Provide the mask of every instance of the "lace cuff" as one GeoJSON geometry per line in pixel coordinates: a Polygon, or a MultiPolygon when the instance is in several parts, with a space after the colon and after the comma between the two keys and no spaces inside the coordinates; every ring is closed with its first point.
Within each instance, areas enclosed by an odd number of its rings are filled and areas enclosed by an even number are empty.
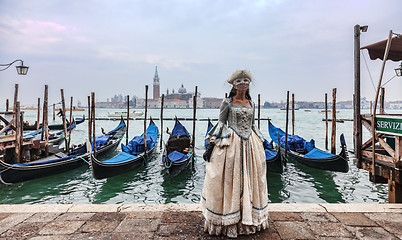
{"type": "Polygon", "coordinates": [[[216,147],[217,146],[220,147],[227,146],[230,144],[229,139],[228,139],[231,134],[231,133],[227,125],[219,121],[208,133],[205,139],[206,141],[214,143],[216,147]]]}

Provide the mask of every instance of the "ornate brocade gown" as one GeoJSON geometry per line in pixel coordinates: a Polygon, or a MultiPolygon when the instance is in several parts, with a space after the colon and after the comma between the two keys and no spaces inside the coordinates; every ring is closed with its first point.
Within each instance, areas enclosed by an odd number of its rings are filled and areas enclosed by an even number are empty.
{"type": "Polygon", "coordinates": [[[220,112],[219,121],[211,130],[205,140],[216,143],[211,155],[210,161],[206,163],[206,172],[201,199],[201,205],[205,221],[204,230],[212,235],[225,235],[229,237],[237,237],[238,234],[251,234],[268,227],[268,194],[266,172],[265,154],[262,143],[263,139],[262,135],[254,123],[254,115],[255,107],[254,103],[250,101],[251,107],[241,106],[233,106],[229,97],[222,102],[220,112]]]}

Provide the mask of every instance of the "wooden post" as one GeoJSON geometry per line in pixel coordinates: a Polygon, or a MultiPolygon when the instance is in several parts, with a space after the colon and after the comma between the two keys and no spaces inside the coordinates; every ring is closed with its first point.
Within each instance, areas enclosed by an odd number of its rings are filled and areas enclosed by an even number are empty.
{"type": "MultiPolygon", "coordinates": [[[[91,97],[89,96],[87,96],[88,102],[88,122],[87,120],[88,124],[88,137],[89,143],[93,144],[92,143],[91,138],[92,137],[92,133],[91,129],[92,125],[91,106],[91,97]]],[[[91,145],[90,147],[89,145],[87,151],[90,152],[91,145]]]]}
{"type": "Polygon", "coordinates": [[[374,183],[375,181],[375,175],[376,177],[375,170],[375,140],[376,142],[375,135],[375,122],[376,112],[378,97],[381,86],[381,84],[385,67],[385,64],[387,60],[392,38],[393,33],[390,30],[389,35],[387,41],[386,48],[384,53],[383,62],[381,70],[380,77],[377,88],[376,93],[375,100],[374,98],[373,112],[371,122],[372,145],[372,167],[371,172],[373,179],[374,183]]]}
{"type": "Polygon", "coordinates": [[[45,156],[48,156],[49,154],[49,148],[48,143],[49,139],[48,118],[48,85],[45,85],[44,102],[43,109],[43,113],[42,132],[42,138],[44,135],[45,147],[45,156]]]}
{"type": "Polygon", "coordinates": [[[331,143],[331,152],[332,154],[336,154],[336,146],[335,148],[336,142],[335,144],[336,138],[336,90],[338,89],[334,88],[333,87],[333,92],[332,97],[333,95],[332,112],[332,126],[331,143]]]}
{"type": "Polygon", "coordinates": [[[68,155],[69,149],[67,136],[67,132],[66,115],[66,110],[65,105],[64,90],[62,89],[60,89],[61,93],[62,110],[63,112],[62,119],[63,123],[63,127],[65,143],[65,149],[68,155]]]}
{"type": "Polygon", "coordinates": [[[258,94],[258,129],[260,129],[260,94],[258,94]]]}
{"type": "MultiPolygon", "coordinates": [[[[37,115],[36,128],[36,133],[39,134],[40,122],[40,98],[38,98],[38,103],[37,107],[38,107],[37,111],[37,115]]],[[[43,129],[42,130],[43,132],[43,129]]]]}
{"type": "Polygon", "coordinates": [[[73,98],[71,95],[70,108],[69,124],[69,128],[70,128],[68,132],[68,144],[67,149],[70,149],[71,136],[72,128],[72,120],[73,104],[73,98]]]}
{"type": "Polygon", "coordinates": [[[383,87],[381,87],[380,100],[380,114],[384,114],[385,112],[385,88],[383,87]]]}
{"type": "Polygon", "coordinates": [[[15,120],[16,121],[17,121],[15,113],[16,111],[16,104],[18,100],[18,89],[19,85],[17,84],[15,84],[14,98],[13,109],[14,112],[13,117],[15,120]]]}
{"type": "Polygon", "coordinates": [[[21,161],[21,150],[22,134],[21,127],[22,129],[20,106],[20,102],[16,101],[14,105],[14,119],[16,124],[15,141],[15,161],[16,163],[20,163],[21,161]]]}
{"type": "Polygon", "coordinates": [[[164,101],[164,94],[162,94],[161,105],[161,111],[160,115],[161,127],[160,134],[161,138],[160,141],[160,149],[162,148],[163,136],[163,117],[164,101]]]}
{"type": "Polygon", "coordinates": [[[354,142],[354,154],[356,158],[357,163],[357,167],[361,167],[361,156],[362,134],[361,111],[360,101],[361,97],[360,76],[361,69],[360,71],[360,33],[361,35],[360,25],[355,25],[354,28],[354,102],[354,130],[353,134],[354,142]]]}
{"type": "Polygon", "coordinates": [[[6,99],[6,110],[4,111],[8,111],[9,109],[9,99],[6,99]]]}
{"type": "Polygon", "coordinates": [[[327,97],[327,93],[325,93],[325,122],[326,130],[325,143],[325,147],[327,151],[328,149],[328,106],[327,97]]]}
{"type": "Polygon", "coordinates": [[[292,135],[294,135],[294,131],[295,115],[295,109],[294,98],[294,94],[292,94],[292,135]]]}
{"type": "MultiPolygon", "coordinates": [[[[286,119],[285,136],[285,156],[287,159],[288,143],[287,145],[288,137],[288,123],[289,107],[289,91],[287,91],[287,96],[286,113],[286,119]]],[[[279,143],[280,145],[280,142],[279,143]]]]}
{"type": "Polygon", "coordinates": [[[17,84],[15,84],[14,99],[13,111],[15,112],[16,110],[16,104],[18,100],[18,89],[19,85],[17,84]]]}
{"type": "MultiPolygon", "coordinates": [[[[147,140],[146,142],[147,136],[146,132],[147,126],[146,127],[147,118],[147,111],[148,95],[148,85],[145,85],[145,105],[144,126],[144,146],[145,152],[146,154],[147,146],[147,140]]],[[[145,154],[144,155],[147,159],[147,155],[145,154]]]]}
{"type": "Polygon", "coordinates": [[[129,95],[127,95],[127,116],[126,131],[126,147],[128,144],[128,131],[129,127],[130,113],[129,95]]]}
{"type": "Polygon", "coordinates": [[[55,104],[53,104],[53,121],[55,121],[55,104]]]}
{"type": "MultiPolygon", "coordinates": [[[[195,93],[193,97],[193,126],[192,143],[192,151],[194,155],[195,152],[195,138],[196,120],[197,98],[198,86],[195,86],[195,93]]],[[[192,166],[194,166],[194,163],[195,159],[193,155],[192,159],[192,166]]]]}
{"type": "Polygon", "coordinates": [[[92,126],[92,130],[93,146],[94,146],[93,153],[94,157],[96,157],[97,147],[96,142],[95,125],[95,96],[95,92],[91,92],[92,103],[91,104],[91,112],[92,126]]]}

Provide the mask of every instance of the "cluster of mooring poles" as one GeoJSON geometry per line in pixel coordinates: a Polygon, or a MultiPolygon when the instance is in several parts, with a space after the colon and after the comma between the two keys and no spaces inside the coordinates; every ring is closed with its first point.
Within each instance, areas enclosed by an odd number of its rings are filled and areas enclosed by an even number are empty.
{"type": "MultiPolygon", "coordinates": [[[[35,125],[27,125],[24,119],[24,115],[19,101],[18,98],[19,85],[15,84],[13,109],[9,109],[9,100],[6,98],[6,108],[4,112],[0,112],[4,117],[0,115],[0,123],[5,124],[0,131],[1,136],[0,137],[0,160],[9,163],[21,163],[28,162],[39,159],[41,157],[46,157],[57,152],[58,144],[49,140],[48,107],[48,85],[45,85],[43,102],[43,106],[41,106],[41,99],[38,97],[37,106],[37,116],[35,125]],[[24,136],[23,132],[25,127],[29,127],[35,130],[35,134],[30,134],[24,136]],[[41,119],[41,108],[42,110],[42,122],[41,119]],[[33,137],[36,135],[40,135],[40,137],[33,137]]],[[[68,154],[71,142],[71,129],[67,125],[65,101],[63,88],[61,90],[61,96],[63,127],[63,136],[65,144],[65,150],[68,154]]],[[[72,111],[70,111],[69,124],[71,126],[73,121],[72,116],[72,111]]],[[[70,106],[71,110],[73,107],[73,97],[71,97],[70,106]]],[[[55,104],[53,104],[53,117],[55,117],[55,104]]]]}
{"type": "MultiPolygon", "coordinates": [[[[367,31],[367,26],[354,25],[354,67],[355,71],[354,76],[354,139],[354,152],[357,162],[357,167],[368,171],[370,181],[377,183],[388,183],[388,199],[389,203],[402,203],[402,114],[385,114],[385,89],[382,81],[387,60],[398,61],[402,61],[402,39],[399,34],[395,34],[392,30],[389,32],[388,39],[364,47],[360,47],[360,33],[367,31]],[[360,97],[360,53],[361,49],[367,49],[372,60],[378,59],[382,59],[382,65],[374,101],[370,103],[370,114],[361,114],[360,97]],[[364,143],[363,141],[363,126],[368,130],[371,135],[364,143]],[[377,106],[379,103],[379,114],[377,114],[377,106]]],[[[396,76],[401,76],[402,68],[396,68],[396,76]]]]}

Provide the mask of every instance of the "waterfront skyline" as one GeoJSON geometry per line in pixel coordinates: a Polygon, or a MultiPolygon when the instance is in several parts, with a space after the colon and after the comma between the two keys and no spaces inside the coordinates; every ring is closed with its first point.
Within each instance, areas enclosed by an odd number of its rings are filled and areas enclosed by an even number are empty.
{"type": "MultiPolygon", "coordinates": [[[[323,101],[325,92],[331,98],[332,88],[337,88],[337,101],[351,100],[353,92],[353,28],[355,24],[369,25],[368,32],[361,35],[361,47],[387,38],[389,30],[402,33],[398,8],[399,1],[323,1],[229,1],[188,1],[165,1],[161,2],[125,1],[104,2],[80,1],[0,1],[2,6],[0,10],[0,63],[7,63],[20,58],[30,67],[27,76],[17,76],[14,67],[0,73],[0,106],[7,97],[12,102],[15,82],[19,84],[19,98],[23,105],[35,104],[38,97],[42,98],[45,84],[49,85],[49,102],[60,102],[60,88],[65,89],[65,97],[74,96],[75,101],[86,102],[86,98],[93,90],[98,100],[104,100],[114,93],[133,96],[144,97],[144,85],[149,84],[148,96],[152,97],[152,88],[155,66],[158,66],[161,93],[184,84],[188,91],[193,91],[196,84],[203,97],[223,97],[231,88],[225,81],[235,69],[249,69],[255,78],[251,86],[252,98],[257,102],[257,94],[261,93],[261,102],[279,102],[286,99],[286,90],[295,94],[296,101],[323,101]]],[[[371,61],[364,49],[361,66],[362,80],[362,97],[372,100],[375,94],[373,85],[377,85],[381,64],[379,60],[371,61]],[[370,69],[369,75],[364,58],[370,69]]],[[[396,78],[387,84],[386,101],[401,100],[402,80],[396,78]]],[[[395,75],[394,69],[400,63],[390,62],[386,66],[383,83],[395,75]]]]}

